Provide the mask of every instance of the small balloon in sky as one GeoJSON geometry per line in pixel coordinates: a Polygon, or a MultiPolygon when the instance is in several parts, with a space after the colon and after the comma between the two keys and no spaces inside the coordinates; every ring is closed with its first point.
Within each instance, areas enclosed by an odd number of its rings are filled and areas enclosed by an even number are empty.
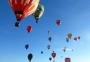
{"type": "Polygon", "coordinates": [[[43,54],[43,51],[41,51],[41,54],[43,54]]]}
{"type": "Polygon", "coordinates": [[[29,44],[27,44],[25,45],[26,51],[29,47],[29,44]]]}
{"type": "Polygon", "coordinates": [[[71,59],[67,57],[65,58],[65,62],[71,62],[71,59]]]}
{"type": "Polygon", "coordinates": [[[28,57],[29,62],[31,62],[32,58],[33,58],[33,54],[31,52],[30,54],[29,52],[28,57]]]}
{"type": "Polygon", "coordinates": [[[77,41],[77,37],[74,37],[74,40],[77,41]]]}
{"type": "Polygon", "coordinates": [[[59,19],[60,20],[56,20],[56,23],[58,26],[61,25],[61,20],[59,19]]]}
{"type": "Polygon", "coordinates": [[[51,33],[49,29],[48,32],[49,35],[51,33]]]}
{"type": "Polygon", "coordinates": [[[52,57],[49,57],[50,62],[52,59],[52,57]]]}
{"type": "Polygon", "coordinates": [[[32,32],[32,26],[27,26],[27,30],[28,32],[32,32]]]}
{"type": "Polygon", "coordinates": [[[66,38],[66,42],[69,42],[69,38],[66,38]]]}
{"type": "Polygon", "coordinates": [[[77,40],[80,40],[80,36],[76,37],[79,39],[77,40]]]}
{"type": "Polygon", "coordinates": [[[56,52],[54,50],[51,55],[54,59],[56,56],[56,52]]]}
{"type": "Polygon", "coordinates": [[[52,47],[50,45],[47,46],[48,50],[52,47]]]}
{"type": "Polygon", "coordinates": [[[67,47],[64,47],[63,51],[66,52],[67,47]]]}
{"type": "Polygon", "coordinates": [[[51,42],[52,40],[51,36],[50,38],[49,36],[48,41],[51,42]]]}
{"type": "Polygon", "coordinates": [[[68,33],[67,36],[70,40],[72,38],[72,34],[70,33],[68,33]]]}

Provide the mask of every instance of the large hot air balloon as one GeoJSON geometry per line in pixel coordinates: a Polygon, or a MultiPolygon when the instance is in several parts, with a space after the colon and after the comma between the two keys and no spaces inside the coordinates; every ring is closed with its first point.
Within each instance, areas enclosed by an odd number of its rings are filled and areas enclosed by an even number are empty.
{"type": "Polygon", "coordinates": [[[29,47],[29,44],[27,44],[25,45],[26,51],[29,47]]]}
{"type": "Polygon", "coordinates": [[[28,32],[31,32],[32,30],[32,26],[28,26],[27,29],[28,32]]]}
{"type": "Polygon", "coordinates": [[[31,61],[33,57],[32,53],[30,53],[29,52],[28,57],[29,62],[31,62],[31,61]]]}
{"type": "Polygon", "coordinates": [[[39,0],[9,0],[10,5],[14,12],[16,16],[17,22],[16,21],[15,26],[18,27],[19,26],[19,22],[24,18],[30,15],[35,12],[38,6],[39,2],[39,0]]]}
{"type": "Polygon", "coordinates": [[[42,16],[44,12],[44,6],[43,5],[39,3],[39,4],[36,10],[32,15],[33,15],[36,21],[37,24],[39,20],[42,16]]]}

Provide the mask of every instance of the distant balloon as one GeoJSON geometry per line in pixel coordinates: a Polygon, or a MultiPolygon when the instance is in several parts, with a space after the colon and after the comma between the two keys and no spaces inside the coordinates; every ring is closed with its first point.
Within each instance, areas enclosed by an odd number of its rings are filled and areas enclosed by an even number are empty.
{"type": "Polygon", "coordinates": [[[28,53],[28,58],[29,62],[31,62],[31,61],[33,57],[32,53],[30,53],[29,55],[28,53]]]}
{"type": "Polygon", "coordinates": [[[74,37],[74,40],[77,41],[77,37],[74,37]]]}
{"type": "Polygon", "coordinates": [[[56,24],[59,25],[61,24],[61,20],[56,20],[56,24]]]}
{"type": "Polygon", "coordinates": [[[77,40],[80,40],[80,36],[76,37],[79,39],[77,40]]]}
{"type": "Polygon", "coordinates": [[[71,59],[69,58],[65,58],[65,62],[71,62],[71,59]]]}
{"type": "Polygon", "coordinates": [[[51,55],[52,55],[53,58],[57,57],[56,56],[56,54],[54,50],[51,55]]]}
{"type": "Polygon", "coordinates": [[[32,30],[32,26],[28,26],[27,29],[28,32],[31,32],[32,30]]]}
{"type": "Polygon", "coordinates": [[[50,56],[49,58],[50,62],[52,59],[50,56]]]}
{"type": "Polygon", "coordinates": [[[25,45],[26,51],[29,47],[29,44],[27,44],[25,45]]]}
{"type": "Polygon", "coordinates": [[[48,32],[49,35],[51,33],[49,29],[48,32]]]}
{"type": "Polygon", "coordinates": [[[52,47],[49,45],[46,47],[49,49],[52,47]]]}
{"type": "Polygon", "coordinates": [[[48,39],[50,43],[52,39],[52,38],[50,36],[48,39]]]}
{"type": "Polygon", "coordinates": [[[72,34],[70,33],[67,35],[70,40],[72,38],[72,34]]]}
{"type": "Polygon", "coordinates": [[[43,54],[43,51],[41,51],[41,54],[43,54]]]}
{"type": "Polygon", "coordinates": [[[66,52],[67,47],[64,47],[63,51],[66,52]]]}
{"type": "Polygon", "coordinates": [[[66,42],[69,42],[69,38],[66,38],[66,42]]]}

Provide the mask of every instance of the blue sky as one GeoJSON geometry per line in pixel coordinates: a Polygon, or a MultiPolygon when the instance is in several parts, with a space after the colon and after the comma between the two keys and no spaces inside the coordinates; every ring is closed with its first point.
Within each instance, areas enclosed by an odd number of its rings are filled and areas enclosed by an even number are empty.
{"type": "Polygon", "coordinates": [[[55,50],[57,54],[56,59],[55,57],[56,62],[64,62],[64,58],[66,57],[70,57],[72,62],[90,62],[90,0],[51,0],[43,0],[39,1],[45,6],[45,12],[43,16],[38,24],[35,23],[35,20],[33,16],[31,15],[24,19],[22,21],[19,28],[16,28],[14,25],[14,24],[16,21],[15,15],[14,14],[8,2],[8,0],[0,0],[0,62],[28,62],[27,56],[29,52],[33,53],[34,57],[33,56],[32,62],[49,62],[48,58],[49,58],[52,51],[55,50]],[[68,33],[72,33],[74,38],[74,36],[76,36],[80,35],[81,37],[81,39],[80,40],[76,42],[72,40],[71,39],[69,43],[66,43],[65,38],[68,33]],[[69,51],[68,51],[64,53],[62,50],[66,45],[69,48],[73,48],[74,50],[73,52],[69,51]],[[27,33],[26,28],[29,24],[30,25],[34,28],[33,29],[31,33],[27,33]],[[55,22],[56,22],[57,18],[58,19],[62,20],[62,24],[60,26],[56,26],[55,22]],[[30,48],[26,51],[24,47],[25,43],[26,44],[28,43],[30,44],[30,48]],[[50,51],[48,51],[46,47],[49,43],[52,47],[50,51]],[[50,44],[48,41],[48,37],[50,36],[52,37],[52,41],[50,44]],[[44,52],[44,54],[43,55],[39,53],[42,49],[44,52]],[[51,34],[49,36],[47,32],[49,29],[51,32],[51,34]],[[63,58],[60,57],[63,56],[63,58]]]}

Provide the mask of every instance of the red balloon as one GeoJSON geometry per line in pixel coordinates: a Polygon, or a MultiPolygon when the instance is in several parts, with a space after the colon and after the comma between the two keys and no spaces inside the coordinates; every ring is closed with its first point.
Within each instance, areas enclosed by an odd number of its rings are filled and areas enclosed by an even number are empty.
{"type": "Polygon", "coordinates": [[[51,55],[52,55],[53,59],[54,58],[56,57],[56,53],[53,51],[51,55]]]}
{"type": "Polygon", "coordinates": [[[17,19],[17,21],[19,21],[24,18],[30,15],[35,12],[38,6],[39,2],[39,0],[9,0],[9,3],[15,14],[17,19]]]}
{"type": "Polygon", "coordinates": [[[27,29],[28,32],[31,32],[32,30],[32,26],[28,26],[27,29]]]}

